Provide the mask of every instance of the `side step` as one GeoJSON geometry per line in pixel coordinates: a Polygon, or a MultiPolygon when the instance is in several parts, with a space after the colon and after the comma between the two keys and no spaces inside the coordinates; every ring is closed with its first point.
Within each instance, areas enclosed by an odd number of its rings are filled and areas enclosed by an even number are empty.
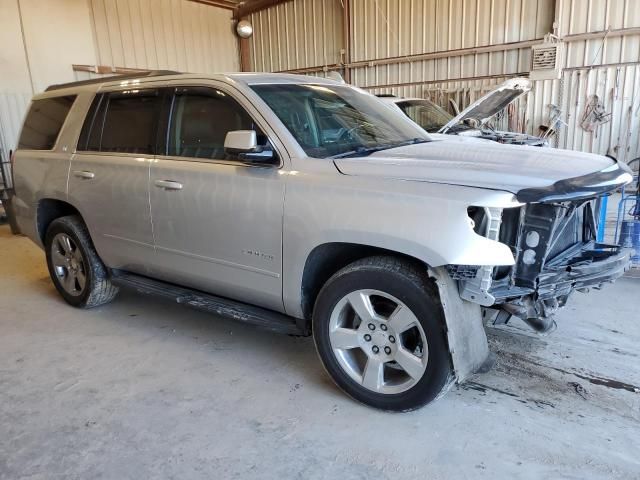
{"type": "Polygon", "coordinates": [[[117,285],[132,288],[141,293],[150,294],[174,300],[175,302],[193,307],[197,309],[253,325],[266,330],[279,333],[293,335],[309,335],[305,322],[283,314],[251,305],[164,282],[118,270],[113,270],[112,275],[112,282],[117,285]]]}

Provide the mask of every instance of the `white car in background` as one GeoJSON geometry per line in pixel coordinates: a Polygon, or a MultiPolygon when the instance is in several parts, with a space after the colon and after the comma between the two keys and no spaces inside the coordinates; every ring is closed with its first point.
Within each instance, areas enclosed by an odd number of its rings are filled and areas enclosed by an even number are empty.
{"type": "Polygon", "coordinates": [[[531,81],[525,78],[515,78],[506,81],[498,87],[474,102],[455,117],[430,100],[417,98],[403,98],[390,95],[378,95],[384,102],[393,105],[428,132],[433,133],[459,135],[481,138],[507,144],[538,146],[548,146],[548,140],[544,138],[521,133],[494,130],[491,126],[490,121],[494,116],[502,111],[510,104],[527,93],[531,90],[531,81]]]}

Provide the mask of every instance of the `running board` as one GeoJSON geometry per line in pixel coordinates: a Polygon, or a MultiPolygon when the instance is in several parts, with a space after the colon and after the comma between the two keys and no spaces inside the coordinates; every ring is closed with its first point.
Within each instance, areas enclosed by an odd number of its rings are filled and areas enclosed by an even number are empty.
{"type": "Polygon", "coordinates": [[[164,282],[118,270],[112,270],[111,280],[116,285],[132,288],[141,293],[149,294],[166,298],[173,300],[177,303],[182,304],[204,311],[252,325],[273,332],[292,335],[309,335],[305,322],[283,314],[251,305],[164,282]]]}

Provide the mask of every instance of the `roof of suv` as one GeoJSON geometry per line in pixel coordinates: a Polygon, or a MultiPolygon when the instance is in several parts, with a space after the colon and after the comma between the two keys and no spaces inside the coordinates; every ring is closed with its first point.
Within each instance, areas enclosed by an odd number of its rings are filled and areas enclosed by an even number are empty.
{"type": "Polygon", "coordinates": [[[45,92],[88,85],[101,84],[111,81],[118,81],[134,79],[154,77],[158,76],[175,75],[181,73],[176,71],[162,70],[157,71],[139,72],[129,74],[117,75],[106,77],[90,79],[86,80],[52,85],[46,88],[45,92]]]}
{"type": "Polygon", "coordinates": [[[67,83],[52,85],[47,88],[44,92],[50,92],[58,90],[95,85],[97,89],[106,84],[131,80],[152,79],[168,77],[172,80],[181,79],[221,79],[232,80],[247,84],[299,84],[303,83],[322,84],[340,84],[334,80],[320,77],[292,74],[270,73],[240,73],[218,74],[193,74],[167,70],[159,70],[157,71],[139,72],[128,74],[111,76],[67,83]]]}

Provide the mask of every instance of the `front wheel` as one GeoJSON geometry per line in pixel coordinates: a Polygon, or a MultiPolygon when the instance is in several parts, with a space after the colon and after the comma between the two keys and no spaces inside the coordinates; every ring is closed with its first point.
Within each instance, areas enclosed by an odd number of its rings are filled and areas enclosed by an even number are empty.
{"type": "Polygon", "coordinates": [[[337,385],[356,400],[376,408],[393,411],[406,411],[416,409],[435,399],[452,380],[451,366],[444,330],[444,318],[436,289],[423,270],[409,262],[392,257],[370,257],[351,264],[334,275],[321,290],[315,305],[313,319],[313,331],[317,349],[324,366],[337,385]]]}

